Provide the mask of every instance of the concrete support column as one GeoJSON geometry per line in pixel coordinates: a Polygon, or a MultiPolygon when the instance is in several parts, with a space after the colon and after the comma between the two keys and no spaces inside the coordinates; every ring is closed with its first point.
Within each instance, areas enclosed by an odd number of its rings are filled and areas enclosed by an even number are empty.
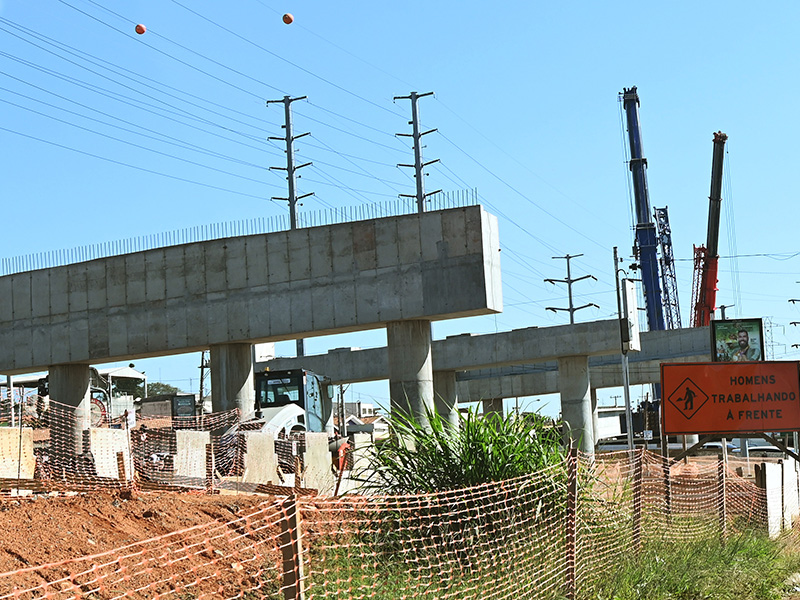
{"type": "Polygon", "coordinates": [[[454,427],[459,427],[460,421],[458,409],[458,397],[455,371],[433,371],[433,379],[434,403],[436,411],[444,421],[454,427]]]}
{"type": "Polygon", "coordinates": [[[599,414],[598,407],[597,392],[596,388],[591,387],[591,403],[592,419],[593,441],[596,448],[599,441],[599,414]]]}
{"type": "Polygon", "coordinates": [[[71,464],[76,464],[75,458],[84,452],[84,431],[90,428],[90,367],[86,364],[65,364],[50,366],[48,378],[50,403],[48,411],[51,434],[51,459],[56,469],[67,468],[71,464]]]}
{"type": "Polygon", "coordinates": [[[408,321],[395,321],[387,323],[387,347],[390,387],[391,411],[393,415],[403,414],[412,416],[427,428],[428,422],[426,411],[434,411],[433,376],[431,353],[431,323],[426,320],[410,320],[408,321]]]}
{"type": "Polygon", "coordinates": [[[235,343],[210,346],[211,385],[212,395],[212,412],[226,411],[238,408],[243,420],[254,413],[255,396],[251,345],[246,343],[235,343]]]}
{"type": "Polygon", "coordinates": [[[587,356],[558,358],[560,392],[561,396],[562,416],[565,423],[565,436],[570,436],[576,443],[579,450],[588,454],[594,454],[594,434],[588,360],[587,356]]]}
{"type": "Polygon", "coordinates": [[[490,399],[485,399],[482,401],[483,407],[483,413],[485,417],[493,413],[497,414],[501,419],[504,417],[503,398],[492,398],[490,399]]]}

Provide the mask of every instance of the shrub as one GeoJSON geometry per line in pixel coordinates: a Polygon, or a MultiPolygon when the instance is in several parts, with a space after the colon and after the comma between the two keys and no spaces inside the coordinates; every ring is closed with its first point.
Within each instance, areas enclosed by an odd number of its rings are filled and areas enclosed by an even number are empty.
{"type": "Polygon", "coordinates": [[[535,413],[524,418],[511,414],[504,418],[496,413],[480,417],[474,410],[460,417],[460,427],[453,427],[433,411],[428,414],[428,426],[424,427],[413,418],[394,416],[391,421],[392,439],[373,450],[370,463],[370,473],[364,482],[368,489],[390,494],[430,493],[475,486],[486,483],[502,481],[537,472],[555,465],[562,465],[565,456],[560,433],[547,418],[535,413]]]}

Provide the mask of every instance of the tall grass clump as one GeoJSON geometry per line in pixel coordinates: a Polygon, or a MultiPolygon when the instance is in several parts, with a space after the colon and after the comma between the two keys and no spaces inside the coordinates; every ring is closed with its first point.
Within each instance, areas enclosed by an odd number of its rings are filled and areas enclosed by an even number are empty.
{"type": "Polygon", "coordinates": [[[565,454],[560,433],[547,418],[535,413],[522,418],[512,414],[505,417],[494,413],[482,417],[472,410],[461,416],[459,426],[455,427],[432,411],[428,413],[427,426],[409,416],[394,416],[391,421],[392,435],[390,440],[375,448],[370,461],[370,476],[364,481],[366,488],[388,494],[432,493],[502,481],[537,472],[558,465],[563,465],[565,454]]]}
{"type": "Polygon", "coordinates": [[[540,578],[547,579],[549,563],[561,560],[561,536],[552,536],[552,526],[564,517],[566,493],[566,464],[561,435],[549,419],[536,414],[523,418],[493,414],[479,417],[473,410],[461,416],[457,427],[430,411],[424,423],[412,418],[393,416],[391,439],[373,448],[369,466],[362,478],[362,490],[367,492],[365,508],[352,521],[365,524],[347,543],[372,559],[361,567],[379,572],[394,572],[399,562],[408,575],[403,593],[423,597],[419,578],[426,580],[432,597],[459,596],[454,590],[465,589],[465,597],[485,597],[496,593],[498,585],[518,584],[524,571],[528,585],[535,586],[540,578]]]}
{"type": "Polygon", "coordinates": [[[783,553],[779,544],[761,532],[744,531],[722,544],[717,535],[689,541],[655,540],[647,544],[639,554],[619,557],[610,573],[602,577],[592,592],[583,597],[607,600],[779,600],[785,578],[799,567],[797,555],[783,553]]]}

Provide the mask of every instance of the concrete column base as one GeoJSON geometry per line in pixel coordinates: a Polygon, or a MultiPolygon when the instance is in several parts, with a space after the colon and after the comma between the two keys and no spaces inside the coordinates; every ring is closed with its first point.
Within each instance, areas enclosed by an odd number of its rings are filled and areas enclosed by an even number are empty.
{"type": "Polygon", "coordinates": [[[591,388],[591,404],[592,418],[593,440],[595,448],[599,442],[599,414],[598,407],[597,392],[596,388],[591,388]]]}
{"type": "Polygon", "coordinates": [[[50,365],[48,378],[50,403],[48,411],[51,434],[51,460],[56,467],[68,468],[71,463],[88,448],[84,448],[84,431],[90,428],[90,366],[85,364],[50,365]]]}
{"type": "Polygon", "coordinates": [[[588,360],[587,356],[558,358],[560,392],[561,396],[562,415],[565,426],[565,441],[572,440],[580,451],[589,454],[594,454],[594,433],[588,360]]]}
{"type": "Polygon", "coordinates": [[[496,414],[502,419],[504,416],[503,398],[492,398],[490,399],[485,399],[482,401],[483,407],[483,412],[485,417],[491,414],[496,414]]]}
{"type": "Polygon", "coordinates": [[[452,427],[459,427],[460,421],[458,406],[458,398],[455,371],[433,371],[434,404],[436,411],[442,419],[452,427]]]}
{"type": "Polygon", "coordinates": [[[431,322],[423,320],[394,321],[387,324],[387,346],[390,386],[391,410],[393,416],[404,415],[413,417],[424,427],[428,427],[427,413],[434,410],[433,375],[431,352],[431,322]]]}
{"type": "Polygon", "coordinates": [[[213,412],[220,412],[232,410],[238,408],[242,419],[250,418],[255,410],[255,395],[251,344],[245,343],[215,345],[210,347],[212,407],[213,412]]]}

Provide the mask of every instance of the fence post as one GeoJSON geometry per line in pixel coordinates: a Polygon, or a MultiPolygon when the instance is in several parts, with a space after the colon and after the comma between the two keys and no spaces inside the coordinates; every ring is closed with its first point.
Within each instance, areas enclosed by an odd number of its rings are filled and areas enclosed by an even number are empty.
{"type": "Polygon", "coordinates": [[[291,496],[284,501],[281,506],[282,516],[280,523],[280,546],[282,554],[282,588],[284,600],[305,600],[302,536],[301,531],[301,514],[297,496],[291,496]]]}
{"type": "Polygon", "coordinates": [[[642,506],[643,470],[643,452],[637,452],[634,456],[633,491],[633,545],[635,550],[641,549],[641,528],[642,506]]]}
{"type": "Polygon", "coordinates": [[[764,523],[763,524],[766,531],[769,532],[769,517],[768,500],[766,492],[767,487],[766,476],[766,464],[762,462],[762,463],[754,465],[755,483],[760,490],[761,506],[764,523]]]}
{"type": "Polygon", "coordinates": [[[778,462],[780,466],[781,471],[781,502],[780,525],[780,531],[783,532],[785,528],[784,526],[785,520],[785,462],[783,459],[779,459],[778,462]]]}
{"type": "Polygon", "coordinates": [[[301,460],[299,456],[295,456],[294,460],[295,476],[294,487],[296,491],[300,490],[302,487],[302,469],[301,460]]]}
{"type": "Polygon", "coordinates": [[[726,541],[727,533],[726,489],[726,471],[723,456],[719,454],[717,467],[718,483],[717,499],[719,515],[719,523],[721,543],[724,545],[726,541]]]}
{"type": "Polygon", "coordinates": [[[671,521],[671,470],[670,461],[667,456],[662,456],[662,464],[664,484],[664,492],[665,510],[668,522],[671,521]]]}
{"type": "MultiPolygon", "coordinates": [[[[800,514],[800,472],[797,471],[798,464],[796,460],[792,461],[792,463],[794,466],[794,479],[797,486],[797,513],[800,514]]],[[[795,447],[795,452],[797,452],[797,446],[800,446],[798,443],[795,447]]]]}
{"type": "Polygon", "coordinates": [[[120,483],[121,488],[123,489],[127,488],[127,482],[125,462],[124,457],[124,453],[121,451],[116,453],[118,475],[118,479],[120,483]]]}
{"type": "Polygon", "coordinates": [[[577,504],[578,492],[577,479],[578,453],[577,448],[570,447],[567,463],[567,504],[566,527],[566,555],[565,559],[566,571],[566,600],[576,600],[576,563],[577,533],[577,504]]]}
{"type": "Polygon", "coordinates": [[[206,444],[205,463],[205,486],[207,494],[211,494],[213,491],[214,460],[213,448],[213,444],[206,444]]]}

